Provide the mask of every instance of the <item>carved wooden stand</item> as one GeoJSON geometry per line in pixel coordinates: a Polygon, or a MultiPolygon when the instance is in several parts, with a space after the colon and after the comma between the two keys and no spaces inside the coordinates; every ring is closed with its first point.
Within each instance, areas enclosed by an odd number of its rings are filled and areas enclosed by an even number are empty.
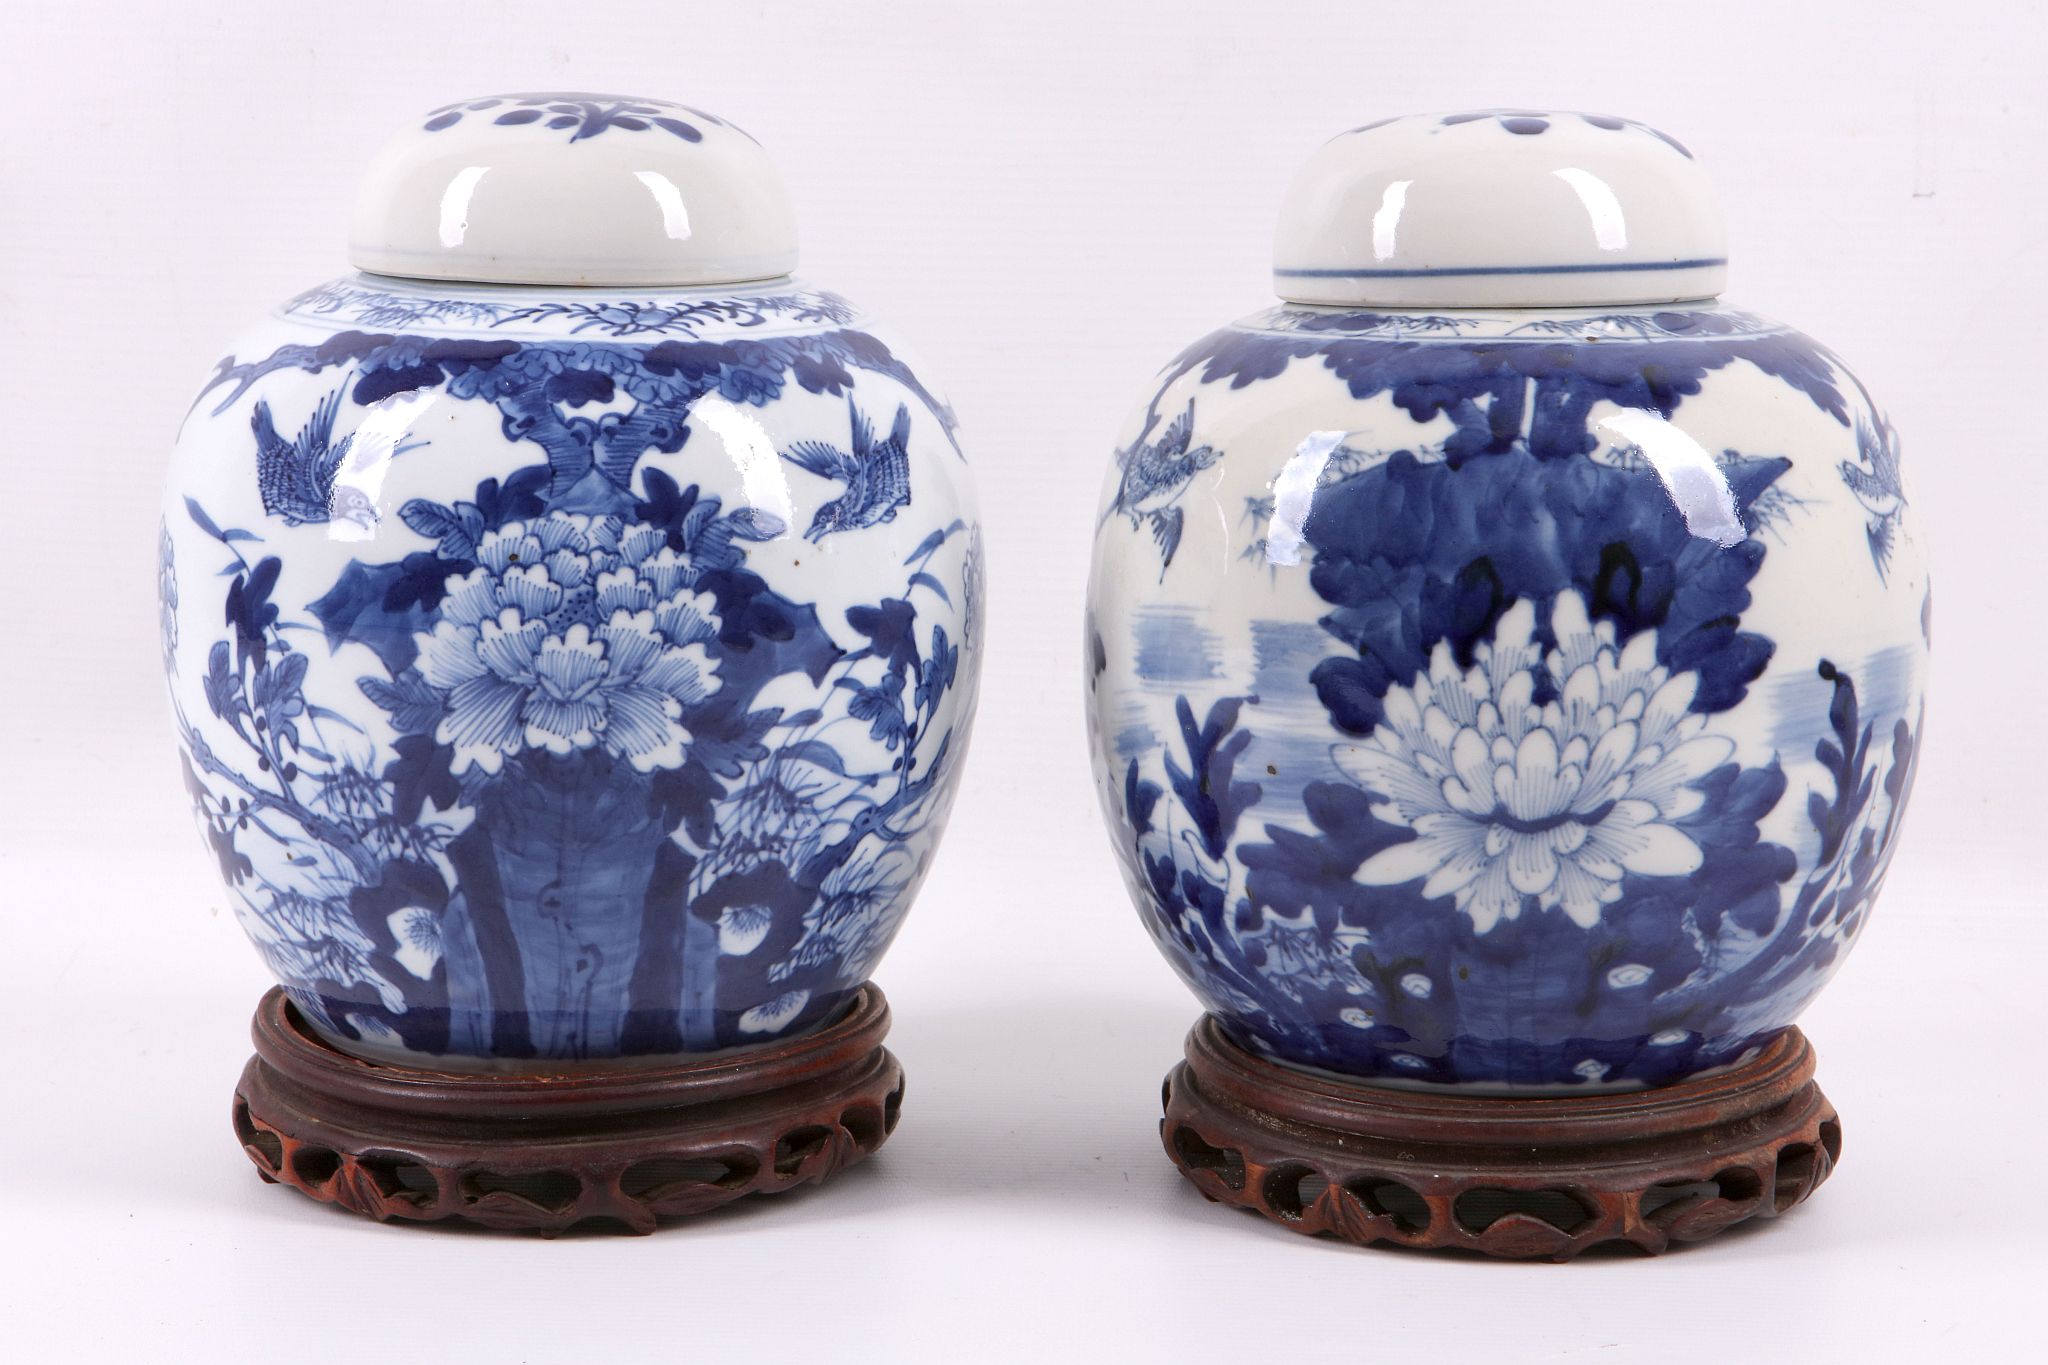
{"type": "Polygon", "coordinates": [[[1369,1087],[1297,1071],[1257,1057],[1230,1039],[1214,1017],[1204,1017],[1187,1038],[1186,1060],[1167,1077],[1161,1134],[1170,1157],[1207,1199],[1249,1209],[1303,1234],[1427,1249],[1463,1248],[1498,1257],[1568,1260],[1592,1245],[1623,1242],[1653,1253],[1713,1236],[1738,1222],[1775,1216],[1804,1200],[1830,1173],[1841,1150],[1839,1118],[1813,1082],[1814,1052],[1798,1029],[1788,1030],[1749,1062],[1723,1073],[1644,1092],[1555,1098],[1484,1098],[1369,1087]]]}
{"type": "Polygon", "coordinates": [[[344,1054],[312,1035],[277,988],[260,1001],[252,1026],[256,1050],[237,1085],[232,1116],[236,1133],[262,1178],[382,1221],[426,1222],[458,1218],[489,1227],[556,1234],[588,1219],[634,1233],[651,1233],[661,1218],[698,1213],[753,1193],[777,1193],[824,1180],[879,1148],[896,1126],[903,1089],[902,1068],[882,1044],[891,1020],[882,992],[869,982],[845,1017],[818,1034],[679,1065],[587,1067],[546,1074],[455,1074],[371,1063],[344,1054]]]}

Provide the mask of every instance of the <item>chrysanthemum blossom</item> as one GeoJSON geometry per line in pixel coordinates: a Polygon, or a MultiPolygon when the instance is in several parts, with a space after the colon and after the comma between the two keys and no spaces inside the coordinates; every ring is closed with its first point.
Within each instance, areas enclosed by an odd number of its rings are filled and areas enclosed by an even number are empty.
{"type": "Polygon", "coordinates": [[[1490,641],[1478,644],[1472,669],[1459,668],[1447,642],[1437,644],[1427,672],[1383,697],[1383,721],[1364,743],[1335,748],[1335,762],[1370,794],[1378,817],[1415,834],[1369,858],[1355,875],[1365,885],[1394,886],[1421,880],[1424,896],[1451,899],[1482,934],[1532,903],[1590,929],[1622,894],[1623,876],[1683,876],[1700,868],[1703,850],[1679,823],[1704,804],[1697,782],[1732,756],[1731,741],[1705,732],[1707,718],[1691,711],[1699,676],[1659,665],[1655,630],[1641,631],[1619,649],[1611,622],[1591,623],[1580,595],[1567,591],[1556,598],[1551,623],[1555,645],[1546,653],[1534,640],[1535,609],[1522,600],[1501,617],[1490,641]],[[1539,679],[1551,700],[1536,703],[1539,679]]]}

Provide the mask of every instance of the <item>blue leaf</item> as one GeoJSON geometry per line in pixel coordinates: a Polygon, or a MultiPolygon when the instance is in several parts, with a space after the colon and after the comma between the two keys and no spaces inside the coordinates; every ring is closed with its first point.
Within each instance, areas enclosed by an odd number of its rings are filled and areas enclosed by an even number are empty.
{"type": "Polygon", "coordinates": [[[946,541],[948,530],[934,530],[906,558],[903,562],[906,566],[916,562],[936,551],[946,541]]]}
{"type": "Polygon", "coordinates": [[[187,496],[184,501],[189,514],[196,525],[207,534],[217,539],[224,539],[221,530],[203,510],[194,498],[187,496]]]}
{"type": "Polygon", "coordinates": [[[406,525],[425,538],[437,541],[462,528],[462,523],[451,509],[430,500],[414,498],[401,505],[399,515],[406,525]]]}
{"type": "Polygon", "coordinates": [[[370,701],[389,714],[393,726],[402,734],[429,734],[439,725],[445,709],[442,697],[415,670],[407,669],[391,681],[368,676],[358,679],[358,687],[370,701]]]}
{"type": "Polygon", "coordinates": [[[952,602],[949,594],[943,583],[929,572],[919,571],[911,576],[908,584],[925,586],[950,606],[952,602]]]}

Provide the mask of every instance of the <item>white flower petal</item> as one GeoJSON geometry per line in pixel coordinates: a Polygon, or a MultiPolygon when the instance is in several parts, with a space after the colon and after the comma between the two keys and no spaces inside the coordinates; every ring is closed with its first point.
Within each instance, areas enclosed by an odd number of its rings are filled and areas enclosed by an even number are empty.
{"type": "Polygon", "coordinates": [[[800,989],[786,992],[769,1001],[744,1011],[737,1022],[739,1032],[746,1034],[776,1033],[794,1020],[808,1002],[810,992],[800,989]]]}
{"type": "Polygon", "coordinates": [[[1506,857],[1509,879],[1516,890],[1524,894],[1538,894],[1548,890],[1557,876],[1558,861],[1547,837],[1541,834],[1517,834],[1511,842],[1506,857]]]}
{"type": "Polygon", "coordinates": [[[1560,861],[1558,880],[1552,889],[1553,901],[1578,926],[1589,929],[1598,924],[1606,898],[1605,893],[1613,885],[1595,876],[1581,863],[1571,858],[1560,861]]]}
{"type": "Polygon", "coordinates": [[[1494,800],[1494,760],[1487,744],[1475,730],[1461,730],[1452,746],[1452,759],[1457,775],[1456,780],[1448,779],[1443,784],[1444,801],[1453,808],[1480,816],[1490,811],[1494,800]]]}
{"type": "Polygon", "coordinates": [[[487,620],[494,620],[503,605],[499,598],[496,578],[487,568],[477,568],[464,575],[443,580],[444,595],[440,608],[442,622],[475,627],[487,620]]]}
{"type": "Polygon", "coordinates": [[[1366,885],[1395,886],[1429,876],[1457,852],[1451,841],[1419,837],[1391,846],[1365,861],[1354,875],[1354,881],[1366,885]]]}
{"type": "Polygon", "coordinates": [[[418,654],[417,665],[422,675],[431,686],[444,691],[488,672],[478,656],[478,636],[476,631],[444,620],[438,623],[431,634],[415,634],[414,641],[418,654]]]}
{"type": "Polygon", "coordinates": [[[529,619],[544,618],[561,606],[565,596],[563,590],[552,581],[545,566],[522,566],[508,571],[500,580],[500,594],[504,602],[518,609],[522,617],[529,619]]]}
{"type": "Polygon", "coordinates": [[[1638,843],[1635,850],[1622,858],[1624,868],[1641,875],[1673,876],[1690,874],[1702,865],[1703,853],[1695,841],[1673,826],[1657,823],[1643,826],[1635,832],[1638,843]]]}
{"type": "Polygon", "coordinates": [[[393,958],[407,971],[420,980],[428,980],[442,956],[442,943],[439,918],[431,911],[421,906],[410,906],[387,915],[387,925],[398,945],[393,958]]]}
{"type": "Polygon", "coordinates": [[[1509,883],[1506,873],[1506,858],[1495,858],[1489,862],[1485,870],[1461,893],[1460,904],[1473,921],[1475,932],[1485,934],[1501,920],[1518,918],[1521,906],[1521,896],[1509,883]]]}
{"type": "Polygon", "coordinates": [[[765,939],[772,925],[772,912],[764,905],[728,906],[721,912],[718,923],[720,952],[734,956],[744,956],[754,951],[765,939]]]}
{"type": "Polygon", "coordinates": [[[691,735],[679,721],[681,705],[666,693],[636,683],[608,688],[602,693],[607,710],[602,742],[610,753],[625,758],[641,772],[681,767],[684,760],[684,747],[691,735]]]}
{"type": "Polygon", "coordinates": [[[497,622],[486,622],[481,626],[475,650],[476,658],[499,678],[531,686],[538,651],[547,639],[546,628],[542,622],[521,622],[516,611],[507,607],[497,622]]]}
{"type": "Polygon", "coordinates": [[[449,694],[447,711],[437,727],[436,739],[456,749],[456,768],[480,767],[487,772],[497,772],[503,755],[518,751],[523,730],[519,717],[525,694],[522,688],[487,672],[458,684],[449,694]]]}

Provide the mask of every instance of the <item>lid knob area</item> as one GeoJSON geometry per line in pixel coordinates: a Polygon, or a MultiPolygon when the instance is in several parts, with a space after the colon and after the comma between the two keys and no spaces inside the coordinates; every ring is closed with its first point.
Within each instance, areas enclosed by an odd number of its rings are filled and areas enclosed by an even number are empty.
{"type": "Polygon", "coordinates": [[[798,256],[793,216],[779,176],[761,146],[746,132],[708,113],[663,100],[579,93],[527,93],[476,98],[427,111],[393,136],[375,156],[358,190],[349,257],[363,271],[420,278],[518,284],[614,286],[693,286],[771,279],[791,272],[798,256]]]}
{"type": "Polygon", "coordinates": [[[1725,232],[1708,178],[1685,147],[1657,130],[1631,120],[1596,114],[1492,110],[1472,113],[1416,115],[1380,120],[1342,134],[1320,148],[1297,175],[1286,197],[1276,235],[1274,285],[1282,298],[1299,303],[1407,307],[1565,307],[1662,303],[1715,296],[1726,282],[1725,232]]]}

